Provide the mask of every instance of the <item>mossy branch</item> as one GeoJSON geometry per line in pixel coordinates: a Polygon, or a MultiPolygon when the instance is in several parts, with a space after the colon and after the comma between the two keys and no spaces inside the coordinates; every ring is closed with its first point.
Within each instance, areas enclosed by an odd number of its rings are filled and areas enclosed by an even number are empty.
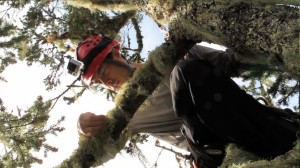
{"type": "Polygon", "coordinates": [[[294,148],[284,155],[281,155],[277,157],[272,160],[263,159],[256,156],[249,152],[245,151],[240,147],[234,144],[230,144],[226,149],[226,155],[222,164],[219,168],[264,168],[268,167],[277,168],[284,168],[282,167],[291,168],[298,168],[300,164],[300,138],[296,143],[294,148]]]}

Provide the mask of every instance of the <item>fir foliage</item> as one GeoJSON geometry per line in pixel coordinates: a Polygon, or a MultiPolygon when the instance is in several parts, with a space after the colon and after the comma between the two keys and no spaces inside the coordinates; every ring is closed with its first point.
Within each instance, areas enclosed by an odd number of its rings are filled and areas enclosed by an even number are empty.
{"type": "Polygon", "coordinates": [[[47,121],[49,117],[49,113],[51,105],[51,101],[43,101],[42,97],[38,97],[32,106],[28,110],[17,109],[17,112],[9,112],[4,105],[4,103],[0,98],[0,121],[1,125],[0,130],[0,141],[4,145],[5,153],[0,157],[0,161],[4,167],[31,167],[31,164],[36,163],[42,164],[42,159],[39,158],[33,155],[31,151],[33,150],[37,151],[44,150],[44,155],[46,158],[49,152],[57,152],[58,149],[55,147],[46,143],[46,134],[53,134],[55,135],[59,132],[63,131],[65,129],[63,127],[59,127],[59,125],[64,119],[64,117],[57,121],[57,123],[53,125],[48,128],[46,127],[47,121]]]}
{"type": "Polygon", "coordinates": [[[9,65],[19,60],[26,61],[29,66],[35,63],[41,64],[50,67],[51,73],[43,80],[49,91],[57,87],[60,83],[60,78],[64,71],[64,67],[67,61],[65,56],[73,52],[79,42],[89,36],[102,34],[112,37],[116,37],[121,28],[127,23],[129,19],[136,15],[136,11],[128,11],[121,13],[115,13],[112,15],[102,11],[96,10],[92,11],[85,8],[79,8],[68,5],[61,1],[41,1],[24,1],[20,2],[16,1],[12,2],[8,1],[3,1],[7,6],[6,13],[1,20],[0,33],[2,37],[0,45],[4,51],[0,55],[1,60],[0,73],[9,65]],[[19,16],[18,13],[25,13],[24,16],[19,16]]]}

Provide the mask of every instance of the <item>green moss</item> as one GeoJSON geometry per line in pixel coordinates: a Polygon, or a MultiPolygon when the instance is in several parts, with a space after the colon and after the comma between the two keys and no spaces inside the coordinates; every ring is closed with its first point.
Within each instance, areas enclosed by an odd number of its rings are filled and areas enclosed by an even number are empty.
{"type": "MultiPolygon", "coordinates": [[[[265,4],[283,4],[294,5],[298,5],[299,7],[299,0],[248,0],[246,1],[250,3],[265,4]]],[[[218,0],[220,1],[232,3],[235,3],[244,2],[244,0],[218,0]]]]}
{"type": "Polygon", "coordinates": [[[114,128],[115,123],[109,123],[108,129],[105,130],[100,134],[94,137],[88,137],[81,135],[80,136],[79,142],[79,146],[73,153],[71,157],[63,162],[58,166],[56,167],[67,168],[71,168],[69,167],[78,168],[88,166],[88,167],[93,166],[97,166],[101,165],[109,160],[113,159],[116,155],[118,153],[124,148],[126,143],[128,139],[128,136],[126,131],[121,134],[117,140],[114,140],[111,136],[112,128],[114,128]]]}
{"type": "Polygon", "coordinates": [[[222,164],[220,167],[223,168],[227,167],[231,165],[232,166],[242,164],[250,161],[254,161],[259,160],[259,158],[253,154],[246,151],[241,148],[241,147],[234,144],[229,144],[226,148],[226,155],[222,164]]]}
{"type": "Polygon", "coordinates": [[[169,45],[165,44],[167,45],[161,45],[161,46],[156,48],[150,55],[150,60],[154,65],[158,72],[164,77],[169,77],[170,74],[172,69],[173,69],[175,63],[173,59],[174,59],[176,52],[175,54],[175,49],[174,45],[169,45]]]}
{"type": "MultiPolygon", "coordinates": [[[[118,93],[115,99],[115,102],[118,107],[122,109],[127,113],[130,111],[131,113],[135,112],[135,111],[138,107],[152,92],[156,87],[161,80],[162,78],[161,73],[157,71],[151,61],[147,61],[147,63],[145,63],[143,68],[137,70],[134,74],[133,78],[124,85],[122,86],[122,90],[118,93]],[[133,105],[129,105],[127,101],[136,102],[138,104],[133,105]]],[[[132,114],[127,114],[131,117],[132,114]]]]}
{"type": "MultiPolygon", "coordinates": [[[[152,101],[151,101],[148,99],[147,98],[139,108],[139,111],[143,111],[147,109],[147,108],[152,106],[153,105],[152,101]]],[[[155,97],[155,95],[159,94],[158,93],[159,87],[162,85],[159,85],[153,92],[151,95],[155,97]]],[[[163,81],[162,83],[164,83],[163,81]]],[[[168,82],[169,84],[169,81],[168,82]]]]}
{"type": "Polygon", "coordinates": [[[229,145],[226,150],[227,154],[223,163],[220,168],[264,168],[268,167],[277,168],[287,168],[294,167],[296,168],[300,166],[300,140],[298,140],[294,148],[287,153],[288,154],[282,155],[277,157],[272,160],[259,160],[259,158],[252,154],[244,151],[239,147],[233,144],[229,145]]]}

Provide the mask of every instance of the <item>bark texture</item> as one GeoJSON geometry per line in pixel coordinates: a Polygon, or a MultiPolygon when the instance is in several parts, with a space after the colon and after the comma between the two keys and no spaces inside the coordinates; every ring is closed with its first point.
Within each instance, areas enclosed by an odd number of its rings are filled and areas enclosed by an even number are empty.
{"type": "Polygon", "coordinates": [[[192,39],[195,41],[205,41],[223,45],[227,47],[233,51],[238,60],[246,64],[253,63],[257,63],[269,66],[277,67],[281,70],[290,74],[296,80],[300,80],[300,68],[299,34],[300,30],[299,9],[300,3],[296,0],[287,0],[283,1],[277,0],[252,0],[245,2],[238,0],[231,1],[227,0],[203,1],[195,0],[123,0],[113,1],[109,3],[105,0],[85,1],[107,9],[116,9],[111,6],[123,5],[123,9],[130,8],[139,10],[145,12],[157,22],[163,25],[167,25],[172,32],[177,36],[192,39]],[[193,33],[191,37],[191,30],[193,33]]]}

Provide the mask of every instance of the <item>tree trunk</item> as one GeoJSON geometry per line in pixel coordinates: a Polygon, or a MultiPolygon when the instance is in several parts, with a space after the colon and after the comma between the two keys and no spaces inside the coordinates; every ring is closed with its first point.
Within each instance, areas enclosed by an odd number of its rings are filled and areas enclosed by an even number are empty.
{"type": "MultiPolygon", "coordinates": [[[[158,23],[168,25],[172,33],[178,36],[197,41],[205,41],[223,45],[232,50],[239,61],[245,64],[261,64],[269,66],[276,66],[284,72],[288,72],[295,80],[300,80],[299,27],[299,0],[273,0],[269,1],[265,0],[251,0],[247,2],[243,2],[239,0],[232,1],[226,0],[218,0],[206,2],[198,0],[172,0],[167,1],[149,0],[126,0],[110,1],[110,4],[105,0],[92,0],[86,3],[93,3],[107,9],[118,6],[122,6],[125,10],[127,8],[134,9],[134,6],[144,12],[151,17],[158,23]]],[[[69,1],[73,2],[78,0],[69,1]]]]}

